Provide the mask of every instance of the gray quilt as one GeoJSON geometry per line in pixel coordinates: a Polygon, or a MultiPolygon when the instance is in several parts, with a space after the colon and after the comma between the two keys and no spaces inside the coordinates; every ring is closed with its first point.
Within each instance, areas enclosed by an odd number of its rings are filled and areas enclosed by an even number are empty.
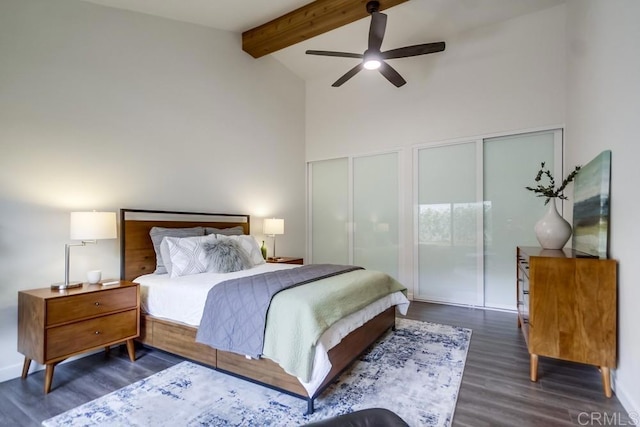
{"type": "Polygon", "coordinates": [[[257,358],[262,355],[267,312],[273,296],[282,290],[362,268],[361,267],[326,264],[311,264],[296,268],[271,272],[225,281],[211,288],[208,294],[202,318],[196,336],[196,341],[224,351],[229,351],[257,358]]]}

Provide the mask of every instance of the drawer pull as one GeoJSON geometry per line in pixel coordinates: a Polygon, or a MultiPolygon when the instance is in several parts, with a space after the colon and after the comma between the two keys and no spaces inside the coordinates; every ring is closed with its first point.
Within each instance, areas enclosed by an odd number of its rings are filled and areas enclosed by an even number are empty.
{"type": "Polygon", "coordinates": [[[529,294],[529,290],[524,290],[522,291],[524,295],[528,295],[529,294]]]}
{"type": "Polygon", "coordinates": [[[98,302],[96,302],[94,303],[96,307],[100,306],[100,303],[98,302]]]}
{"type": "Polygon", "coordinates": [[[100,333],[100,331],[95,331],[95,335],[99,335],[100,333]]]}

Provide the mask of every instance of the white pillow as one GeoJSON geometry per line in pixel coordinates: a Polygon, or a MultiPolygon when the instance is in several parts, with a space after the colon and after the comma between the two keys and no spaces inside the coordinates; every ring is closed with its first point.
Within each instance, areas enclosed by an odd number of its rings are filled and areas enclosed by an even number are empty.
{"type": "Polygon", "coordinates": [[[169,274],[173,278],[193,274],[203,273],[207,271],[209,264],[209,259],[205,244],[216,240],[215,234],[206,236],[201,236],[180,238],[172,237],[164,237],[161,246],[164,244],[169,255],[170,265],[166,262],[167,258],[163,258],[169,274]]]}
{"type": "Polygon", "coordinates": [[[220,239],[231,239],[237,241],[240,245],[243,250],[248,254],[249,258],[252,262],[253,266],[255,266],[266,263],[263,257],[259,246],[256,240],[252,236],[248,235],[236,235],[228,236],[217,234],[216,236],[220,239]]]}
{"type": "Polygon", "coordinates": [[[199,226],[198,227],[184,228],[174,228],[152,227],[149,233],[151,238],[156,256],[156,269],[153,274],[163,274],[168,272],[162,255],[161,247],[161,243],[164,237],[180,237],[178,238],[186,237],[201,236],[205,235],[204,228],[199,226]]]}

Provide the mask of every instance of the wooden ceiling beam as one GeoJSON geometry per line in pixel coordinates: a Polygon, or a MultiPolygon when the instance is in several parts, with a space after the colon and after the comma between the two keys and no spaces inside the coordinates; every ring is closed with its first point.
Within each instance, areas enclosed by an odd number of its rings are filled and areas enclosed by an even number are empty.
{"type": "MultiPolygon", "coordinates": [[[[368,16],[366,9],[367,0],[317,0],[262,25],[246,31],[242,35],[242,49],[253,57],[258,58],[324,33],[368,16]]],[[[402,3],[408,0],[379,0],[381,11],[402,3]]]]}

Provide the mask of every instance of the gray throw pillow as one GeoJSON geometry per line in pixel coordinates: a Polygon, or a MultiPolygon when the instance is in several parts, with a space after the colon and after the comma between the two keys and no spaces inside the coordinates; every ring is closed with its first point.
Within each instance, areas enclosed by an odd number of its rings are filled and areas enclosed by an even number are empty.
{"type": "Polygon", "coordinates": [[[153,274],[166,274],[167,270],[164,264],[161,251],[161,243],[163,238],[168,236],[171,237],[185,237],[204,236],[204,227],[197,226],[199,227],[183,228],[174,228],[152,227],[149,234],[151,238],[156,255],[156,269],[153,274]]]}
{"type": "Polygon", "coordinates": [[[228,236],[233,235],[244,235],[244,228],[241,226],[234,226],[236,227],[225,228],[221,229],[212,227],[205,227],[205,235],[214,234],[219,234],[228,236]]]}
{"type": "Polygon", "coordinates": [[[246,253],[242,248],[238,242],[228,239],[217,239],[213,242],[208,242],[204,244],[204,250],[206,251],[209,262],[207,271],[218,273],[228,273],[243,270],[252,267],[253,264],[246,253]]]}

